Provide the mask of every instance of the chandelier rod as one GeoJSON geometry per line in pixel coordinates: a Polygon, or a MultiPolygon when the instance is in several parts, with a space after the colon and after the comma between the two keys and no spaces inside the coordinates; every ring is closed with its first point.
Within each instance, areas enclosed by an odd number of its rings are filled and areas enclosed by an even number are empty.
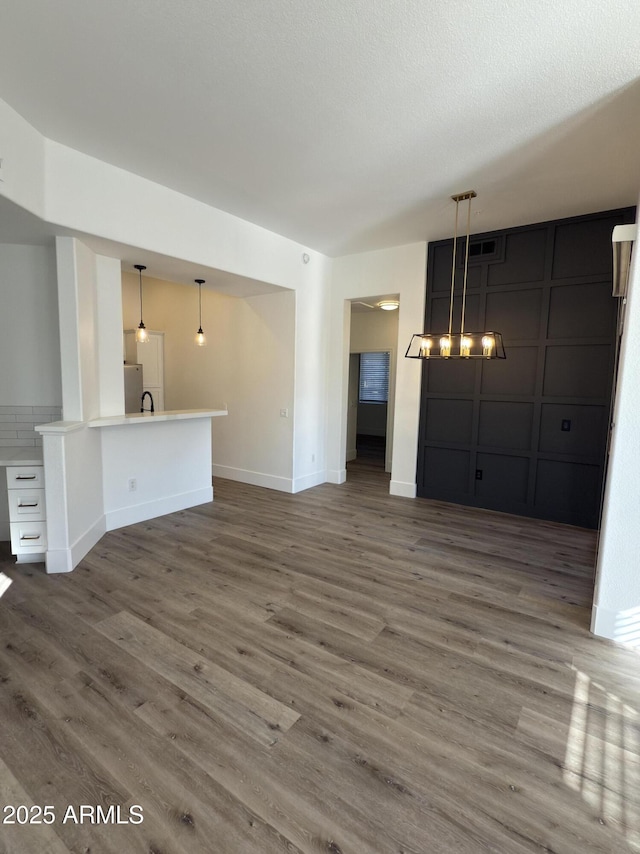
{"type": "MultiPolygon", "coordinates": [[[[468,197],[467,228],[466,233],[465,261],[464,266],[462,303],[461,324],[461,341],[464,334],[466,303],[467,280],[468,270],[470,233],[471,200],[476,194],[469,192],[468,197]]],[[[458,202],[456,202],[456,210],[457,208],[458,202]]]]}

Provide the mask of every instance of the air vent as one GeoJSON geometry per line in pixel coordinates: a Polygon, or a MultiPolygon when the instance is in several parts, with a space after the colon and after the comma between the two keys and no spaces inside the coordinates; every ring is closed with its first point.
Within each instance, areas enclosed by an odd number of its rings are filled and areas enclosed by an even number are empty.
{"type": "Polygon", "coordinates": [[[473,243],[470,243],[469,253],[470,257],[475,257],[483,255],[494,255],[496,251],[496,242],[494,238],[490,240],[481,241],[473,243]]]}
{"type": "MultiPolygon", "coordinates": [[[[477,239],[472,239],[469,244],[469,263],[470,265],[503,261],[503,241],[500,235],[477,239]]],[[[458,256],[458,267],[464,267],[464,257],[465,241],[459,241],[458,256]]]]}

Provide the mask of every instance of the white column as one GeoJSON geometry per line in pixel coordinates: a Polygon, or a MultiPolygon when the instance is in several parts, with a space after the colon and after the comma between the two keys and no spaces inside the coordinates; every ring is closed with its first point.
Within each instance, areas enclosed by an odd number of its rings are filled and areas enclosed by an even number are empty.
{"type": "Polygon", "coordinates": [[[601,527],[591,628],[595,634],[640,647],[640,572],[638,566],[640,547],[640,364],[637,354],[637,344],[640,339],[640,264],[638,260],[638,243],[636,239],[631,270],[614,415],[614,426],[605,495],[604,511],[601,527]]]}

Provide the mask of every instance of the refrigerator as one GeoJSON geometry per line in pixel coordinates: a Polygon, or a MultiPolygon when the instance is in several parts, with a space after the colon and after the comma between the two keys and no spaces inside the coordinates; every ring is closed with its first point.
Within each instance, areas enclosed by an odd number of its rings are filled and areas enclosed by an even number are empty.
{"type": "Polygon", "coordinates": [[[143,391],[143,376],[142,365],[138,364],[124,364],[124,371],[125,409],[125,413],[136,413],[141,411],[141,399],[143,391]]]}

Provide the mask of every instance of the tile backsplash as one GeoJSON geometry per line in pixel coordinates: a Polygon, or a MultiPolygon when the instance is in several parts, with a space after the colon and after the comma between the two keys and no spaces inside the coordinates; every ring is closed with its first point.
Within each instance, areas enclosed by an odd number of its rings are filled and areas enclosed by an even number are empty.
{"type": "Polygon", "coordinates": [[[33,447],[42,445],[42,438],[34,429],[35,425],[61,420],[62,407],[52,406],[0,406],[0,447],[33,447]]]}

